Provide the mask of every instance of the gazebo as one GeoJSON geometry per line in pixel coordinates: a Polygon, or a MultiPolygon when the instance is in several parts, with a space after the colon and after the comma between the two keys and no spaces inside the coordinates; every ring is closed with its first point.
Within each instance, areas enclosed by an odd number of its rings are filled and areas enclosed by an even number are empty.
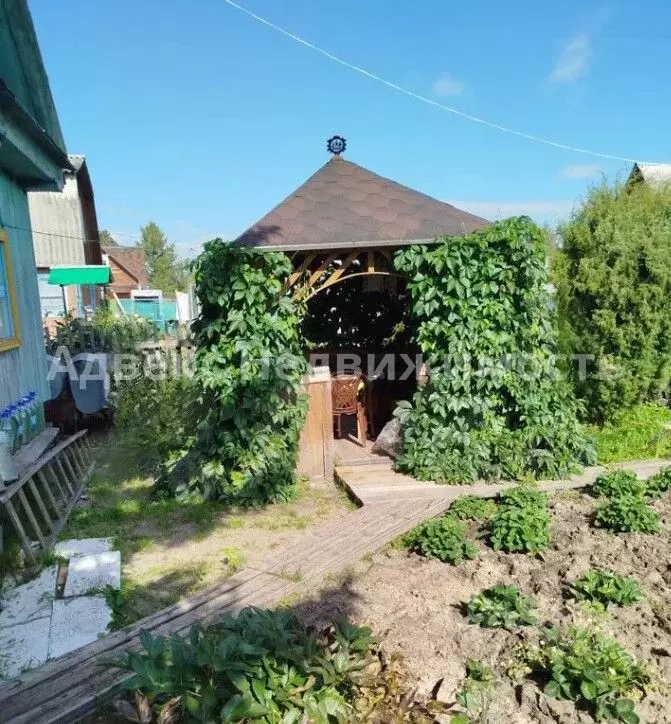
{"type": "MultiPolygon", "coordinates": [[[[354,354],[377,363],[382,355],[391,352],[412,351],[404,279],[398,277],[393,265],[393,254],[397,249],[413,244],[433,244],[441,235],[462,235],[489,225],[488,221],[372,172],[341,157],[346,142],[338,136],[329,139],[328,148],[334,156],[304,183],[239,237],[237,243],[266,251],[283,251],[291,257],[295,268],[286,285],[287,291],[306,302],[308,311],[304,332],[310,341],[309,352],[321,354],[320,364],[329,366],[332,374],[340,371],[336,358],[354,354]]],[[[416,384],[415,378],[403,381],[388,379],[376,375],[372,396],[369,387],[365,425],[373,438],[389,418],[397,400],[410,398],[416,384]]]]}

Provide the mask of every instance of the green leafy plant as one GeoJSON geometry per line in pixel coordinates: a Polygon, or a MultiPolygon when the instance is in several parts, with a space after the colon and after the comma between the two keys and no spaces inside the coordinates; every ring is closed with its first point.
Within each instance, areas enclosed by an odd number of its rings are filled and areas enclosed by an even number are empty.
{"type": "Polygon", "coordinates": [[[643,596],[638,583],[634,580],[607,570],[589,570],[579,579],[571,585],[571,590],[576,599],[599,603],[605,607],[608,603],[613,603],[623,607],[642,600],[643,596]]]}
{"type": "Polygon", "coordinates": [[[547,549],[550,542],[551,519],[547,509],[547,498],[543,493],[527,486],[519,486],[501,494],[497,510],[490,524],[490,541],[494,549],[509,552],[524,552],[537,553],[547,549]]]}
{"type": "Polygon", "coordinates": [[[641,496],[645,494],[647,487],[645,482],[637,478],[636,473],[624,470],[617,470],[599,476],[594,483],[593,488],[596,493],[610,497],[618,497],[624,495],[636,495],[641,496]]]}
{"type": "Polygon", "coordinates": [[[496,510],[496,505],[493,500],[471,496],[465,496],[456,500],[449,508],[449,515],[460,520],[474,520],[479,521],[491,519],[496,510]]]}
{"type": "Polygon", "coordinates": [[[598,462],[607,463],[654,458],[671,457],[671,408],[651,401],[614,413],[611,419],[600,425],[589,426],[594,439],[598,462]]]}
{"type": "Polygon", "coordinates": [[[256,505],[293,496],[295,489],[298,439],[307,408],[306,396],[301,392],[302,377],[307,369],[300,332],[303,307],[282,290],[293,269],[291,260],[282,252],[261,252],[217,239],[207,243],[194,265],[195,282],[202,313],[192,326],[196,348],[194,363],[194,382],[201,396],[200,413],[191,423],[193,432],[182,449],[173,453],[162,467],[157,479],[157,487],[161,494],[186,499],[198,496],[231,504],[256,505]]]}
{"type": "Polygon", "coordinates": [[[657,473],[649,477],[646,482],[646,491],[648,496],[652,498],[658,498],[669,492],[671,488],[671,466],[664,467],[657,473]]]}
{"type": "Polygon", "coordinates": [[[471,234],[445,238],[432,247],[412,245],[395,254],[396,269],[407,276],[417,341],[429,372],[427,384],[419,388],[405,420],[405,447],[396,467],[421,479],[447,483],[467,483],[482,479],[520,479],[528,474],[536,478],[562,477],[571,474],[593,459],[591,448],[577,420],[578,408],[572,392],[554,366],[556,343],[548,287],[545,234],[526,217],[509,219],[471,234]]]}
{"type": "Polygon", "coordinates": [[[345,625],[330,629],[321,639],[304,631],[289,612],[246,608],[236,617],[227,615],[216,625],[204,628],[196,623],[187,637],[153,637],[145,631],[140,634],[144,651],[130,651],[112,665],[133,673],[124,684],[125,690],[139,692],[146,700],[150,715],[164,716],[166,710],[178,710],[184,720],[196,722],[295,722],[306,720],[318,722],[341,721],[352,716],[357,683],[371,659],[370,650],[375,642],[368,629],[345,625]]]}
{"type": "Polygon", "coordinates": [[[117,316],[105,306],[98,309],[91,320],[68,316],[56,326],[55,333],[47,342],[47,352],[55,356],[64,346],[71,356],[84,352],[95,353],[120,353],[135,352],[139,343],[157,337],[157,330],[147,319],[139,315],[131,315],[117,316]]]}
{"type": "Polygon", "coordinates": [[[640,495],[621,495],[610,500],[597,509],[594,520],[597,525],[613,532],[627,532],[656,533],[659,529],[659,517],[656,511],[646,503],[644,498],[640,495]]]}
{"type": "Polygon", "coordinates": [[[543,630],[543,640],[540,649],[529,663],[534,670],[549,677],[544,691],[549,697],[571,700],[585,706],[598,722],[609,717],[628,724],[638,724],[639,718],[635,711],[634,698],[642,693],[650,680],[649,674],[618,642],[592,630],[575,628],[566,633],[554,628],[543,630]]]}
{"type": "Polygon", "coordinates": [[[518,588],[513,585],[498,584],[483,591],[470,599],[466,604],[466,612],[470,623],[490,628],[512,628],[518,626],[530,626],[537,624],[537,619],[533,612],[537,607],[536,601],[532,598],[522,596],[518,588]]]}
{"type": "Polygon", "coordinates": [[[115,422],[121,444],[137,461],[141,472],[154,473],[165,459],[191,438],[194,432],[194,420],[200,416],[200,404],[201,394],[195,383],[187,377],[180,377],[157,380],[141,375],[134,379],[122,380],[117,383],[112,400],[115,413],[115,422]]]}
{"type": "Polygon", "coordinates": [[[476,558],[478,547],[474,542],[467,539],[467,531],[466,524],[448,516],[427,521],[403,537],[403,544],[412,551],[429,558],[436,558],[444,562],[448,562],[454,565],[460,565],[464,560],[476,558]]]}
{"type": "Polygon", "coordinates": [[[494,670],[478,660],[469,659],[466,664],[466,680],[458,692],[456,698],[457,704],[465,710],[452,716],[450,724],[471,724],[472,722],[485,721],[490,702],[491,692],[494,682],[494,670]]]}

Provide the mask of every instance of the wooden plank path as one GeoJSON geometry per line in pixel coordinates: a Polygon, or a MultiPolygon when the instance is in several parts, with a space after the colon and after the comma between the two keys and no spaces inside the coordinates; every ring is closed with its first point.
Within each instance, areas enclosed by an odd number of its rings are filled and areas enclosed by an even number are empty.
{"type": "MultiPolygon", "coordinates": [[[[442,514],[457,497],[467,494],[490,498],[510,484],[459,486],[443,486],[415,481],[392,471],[389,465],[338,467],[337,476],[364,505],[344,518],[312,528],[297,542],[273,553],[262,568],[245,568],[222,583],[100,639],[0,687],[0,723],[5,724],[35,724],[70,723],[93,711],[98,703],[109,696],[123,680],[124,672],[100,666],[107,661],[119,658],[125,650],[140,648],[139,633],[143,628],[154,635],[184,633],[196,621],[206,624],[216,621],[222,614],[236,612],[247,606],[274,606],[283,598],[304,589],[306,584],[315,586],[321,583],[325,574],[339,571],[386,544],[424,520],[442,514]]],[[[592,482],[604,468],[590,468],[582,475],[568,480],[545,483],[540,486],[549,492],[582,487],[592,482]]],[[[630,463],[624,467],[635,470],[643,477],[647,477],[669,461],[630,463]]]]}

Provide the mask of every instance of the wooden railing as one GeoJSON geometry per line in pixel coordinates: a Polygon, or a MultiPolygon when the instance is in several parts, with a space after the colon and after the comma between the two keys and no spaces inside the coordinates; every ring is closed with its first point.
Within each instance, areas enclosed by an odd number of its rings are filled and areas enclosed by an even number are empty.
{"type": "Polygon", "coordinates": [[[83,430],[69,437],[49,450],[24,472],[19,479],[0,492],[0,508],[4,508],[28,560],[35,563],[39,556],[52,548],[62,528],[91,474],[93,466],[90,444],[87,438],[87,431],[83,430]]]}

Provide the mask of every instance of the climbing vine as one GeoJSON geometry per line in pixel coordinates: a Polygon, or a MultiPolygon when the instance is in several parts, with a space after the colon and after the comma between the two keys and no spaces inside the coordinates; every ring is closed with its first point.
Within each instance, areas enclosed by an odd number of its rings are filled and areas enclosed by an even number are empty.
{"type": "Polygon", "coordinates": [[[264,253],[226,243],[219,239],[207,243],[194,268],[195,281],[201,312],[192,329],[195,337],[194,384],[201,398],[203,415],[193,422],[193,434],[183,449],[170,457],[157,481],[160,490],[179,497],[202,496],[207,499],[239,504],[260,504],[290,495],[293,489],[299,433],[306,413],[306,399],[300,392],[301,379],[307,368],[300,336],[301,307],[281,290],[292,269],[291,260],[283,253],[264,253]]]}
{"type": "Polygon", "coordinates": [[[508,219],[484,230],[460,237],[445,237],[438,246],[412,246],[396,253],[395,266],[408,275],[417,340],[429,369],[429,381],[416,392],[411,409],[404,410],[405,448],[398,467],[420,478],[452,483],[473,481],[480,478],[556,477],[570,474],[591,459],[591,451],[577,421],[577,402],[554,366],[555,342],[546,268],[545,234],[526,217],[508,219]]]}

